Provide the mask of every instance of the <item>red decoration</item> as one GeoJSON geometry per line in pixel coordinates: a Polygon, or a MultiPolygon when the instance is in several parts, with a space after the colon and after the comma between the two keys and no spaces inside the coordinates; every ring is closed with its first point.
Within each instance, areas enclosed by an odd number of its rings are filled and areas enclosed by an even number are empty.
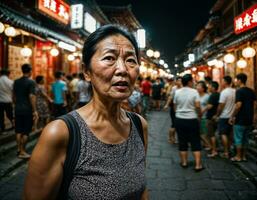
{"type": "Polygon", "coordinates": [[[61,0],[38,0],[38,9],[42,12],[65,24],[67,24],[69,23],[70,15],[70,6],[61,0]]]}
{"type": "Polygon", "coordinates": [[[256,4],[244,12],[240,15],[234,18],[234,31],[237,35],[238,34],[253,28],[257,26],[257,4],[256,4]]]}

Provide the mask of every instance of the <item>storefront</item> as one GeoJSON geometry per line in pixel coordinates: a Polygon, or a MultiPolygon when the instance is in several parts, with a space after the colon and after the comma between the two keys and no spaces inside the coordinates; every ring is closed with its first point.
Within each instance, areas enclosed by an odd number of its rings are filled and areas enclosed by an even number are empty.
{"type": "MultiPolygon", "coordinates": [[[[47,83],[51,83],[54,79],[53,75],[55,71],[60,70],[68,74],[80,72],[81,60],[81,55],[82,43],[78,35],[74,31],[72,34],[73,37],[66,35],[65,32],[57,32],[45,26],[40,25],[33,19],[29,19],[25,16],[9,7],[0,3],[0,56],[0,68],[8,67],[11,72],[11,78],[15,79],[21,76],[21,65],[25,63],[30,63],[33,67],[33,76],[42,75],[46,78],[47,83]],[[78,38],[75,40],[70,38],[78,38]]],[[[62,12],[62,16],[58,13],[51,12],[46,8],[42,8],[42,1],[38,0],[38,12],[45,12],[45,15],[52,18],[60,23],[68,25],[69,21],[69,6],[62,1],[55,1],[57,7],[65,8],[62,12]]],[[[66,34],[71,34],[68,30],[66,34]]]]}

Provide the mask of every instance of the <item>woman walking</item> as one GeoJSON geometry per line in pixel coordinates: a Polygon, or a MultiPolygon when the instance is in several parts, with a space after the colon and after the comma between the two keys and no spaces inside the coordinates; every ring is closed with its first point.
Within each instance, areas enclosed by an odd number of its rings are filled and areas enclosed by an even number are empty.
{"type": "Polygon", "coordinates": [[[201,145],[199,129],[199,120],[201,116],[200,104],[200,100],[199,95],[196,90],[192,88],[193,86],[193,79],[191,74],[187,74],[183,76],[182,81],[183,87],[176,91],[174,99],[174,105],[176,114],[175,127],[178,135],[179,147],[181,163],[180,164],[183,168],[188,167],[188,143],[192,144],[191,145],[191,149],[195,160],[195,166],[194,171],[198,172],[204,169],[202,165],[201,158],[201,145]]]}

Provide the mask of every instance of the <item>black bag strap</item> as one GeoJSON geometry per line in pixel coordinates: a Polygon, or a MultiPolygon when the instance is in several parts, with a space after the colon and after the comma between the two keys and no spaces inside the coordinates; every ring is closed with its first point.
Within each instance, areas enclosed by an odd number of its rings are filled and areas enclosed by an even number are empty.
{"type": "Polygon", "coordinates": [[[136,113],[132,112],[127,112],[127,114],[133,122],[135,125],[139,133],[139,135],[144,145],[145,145],[144,134],[141,120],[140,118],[136,113]]]}
{"type": "Polygon", "coordinates": [[[75,118],[70,114],[67,114],[56,118],[62,120],[66,123],[69,131],[69,140],[66,154],[66,158],[64,164],[63,174],[63,178],[59,192],[58,197],[58,199],[63,200],[67,199],[68,197],[68,191],[70,183],[73,177],[73,172],[76,166],[80,154],[81,140],[80,129],[75,118]]]}

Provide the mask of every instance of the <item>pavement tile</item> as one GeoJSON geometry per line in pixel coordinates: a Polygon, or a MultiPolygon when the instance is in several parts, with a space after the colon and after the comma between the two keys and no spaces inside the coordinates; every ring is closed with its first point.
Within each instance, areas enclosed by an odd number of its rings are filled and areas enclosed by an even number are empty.
{"type": "Polygon", "coordinates": [[[233,174],[229,171],[211,171],[211,175],[212,179],[221,180],[235,180],[235,178],[233,174]]]}
{"type": "Polygon", "coordinates": [[[224,184],[226,188],[226,190],[237,191],[256,191],[256,187],[249,181],[245,180],[240,180],[226,181],[225,179],[224,184]]]}
{"type": "Polygon", "coordinates": [[[201,190],[195,191],[187,190],[189,191],[184,191],[181,197],[181,200],[206,200],[228,200],[227,196],[226,195],[223,191],[219,191],[201,190]]]}

